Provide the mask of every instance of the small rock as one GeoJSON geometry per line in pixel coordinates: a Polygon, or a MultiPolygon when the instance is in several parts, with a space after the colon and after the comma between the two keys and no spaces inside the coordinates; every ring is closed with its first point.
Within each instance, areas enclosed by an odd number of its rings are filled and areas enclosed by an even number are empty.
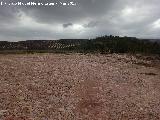
{"type": "Polygon", "coordinates": [[[8,110],[0,110],[0,116],[2,116],[8,112],[8,110]]]}
{"type": "Polygon", "coordinates": [[[64,107],[60,108],[59,109],[60,112],[64,112],[66,110],[63,108],[64,107]]]}

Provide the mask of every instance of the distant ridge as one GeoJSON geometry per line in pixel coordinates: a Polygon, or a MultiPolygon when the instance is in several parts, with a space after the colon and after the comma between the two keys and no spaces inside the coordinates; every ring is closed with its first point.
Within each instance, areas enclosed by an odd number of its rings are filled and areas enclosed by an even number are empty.
{"type": "Polygon", "coordinates": [[[74,52],[93,53],[97,52],[102,53],[136,53],[155,54],[159,54],[160,56],[160,41],[158,41],[155,39],[139,39],[135,37],[127,37],[111,36],[113,35],[107,36],[108,35],[104,36],[98,37],[94,39],[70,39],[50,40],[30,40],[14,42],[2,41],[0,41],[0,53],[2,53],[5,51],[21,51],[44,52],[74,52]]]}
{"type": "Polygon", "coordinates": [[[80,42],[84,42],[88,40],[86,39],[61,39],[59,40],[30,40],[22,41],[14,42],[4,41],[0,41],[0,50],[48,50],[61,49],[63,48],[76,46],[80,44],[82,43],[80,42]]]}

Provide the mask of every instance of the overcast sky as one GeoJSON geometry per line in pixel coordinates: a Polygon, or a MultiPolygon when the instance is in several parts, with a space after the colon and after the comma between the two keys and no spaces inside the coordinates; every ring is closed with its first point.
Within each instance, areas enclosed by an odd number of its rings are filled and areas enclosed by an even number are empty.
{"type": "MultiPolygon", "coordinates": [[[[50,39],[73,38],[92,38],[101,35],[108,35],[133,36],[140,38],[160,38],[160,0],[61,0],[61,2],[67,2],[68,3],[73,1],[77,5],[69,5],[65,6],[61,5],[49,6],[18,6],[0,5],[0,40],[2,41],[4,40],[15,41],[33,39],[50,39]]],[[[38,1],[43,2],[60,2],[57,0],[32,0],[36,2],[38,1]]],[[[11,0],[3,0],[3,2],[11,3],[11,0]]],[[[32,1],[30,0],[18,0],[23,2],[27,2],[32,1]]],[[[14,2],[19,1],[17,0],[13,0],[14,2]]]]}

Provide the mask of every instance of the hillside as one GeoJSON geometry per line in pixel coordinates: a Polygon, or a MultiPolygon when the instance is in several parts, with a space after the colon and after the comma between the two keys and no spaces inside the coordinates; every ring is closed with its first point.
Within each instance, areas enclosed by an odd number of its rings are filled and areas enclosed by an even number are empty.
{"type": "Polygon", "coordinates": [[[138,54],[136,53],[145,54],[156,54],[160,55],[160,44],[158,41],[154,41],[147,39],[139,39],[132,37],[123,37],[115,36],[109,35],[111,36],[104,36],[98,37],[94,39],[70,39],[50,40],[31,40],[15,42],[0,41],[0,53],[38,53],[42,52],[47,53],[56,53],[54,52],[63,53],[75,52],[78,53],[104,53],[102,54],[111,53],[127,53],[138,54]]]}

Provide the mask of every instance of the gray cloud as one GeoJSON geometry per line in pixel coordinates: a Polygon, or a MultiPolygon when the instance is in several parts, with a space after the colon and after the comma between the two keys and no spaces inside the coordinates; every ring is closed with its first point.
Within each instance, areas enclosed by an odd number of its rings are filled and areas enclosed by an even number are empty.
{"type": "Polygon", "coordinates": [[[87,24],[82,25],[87,28],[87,27],[90,28],[96,27],[98,24],[98,22],[96,21],[91,21],[87,24]]]}
{"type": "MultiPolygon", "coordinates": [[[[75,6],[54,6],[50,7],[38,6],[0,6],[0,40],[15,40],[36,39],[34,38],[41,39],[49,39],[72,38],[87,38],[94,37],[100,35],[110,34],[123,36],[123,35],[139,37],[144,38],[148,37],[151,38],[160,38],[159,31],[160,33],[160,10],[159,6],[160,2],[159,0],[133,0],[135,1],[127,0],[69,0],[71,1],[65,0],[61,0],[63,2],[68,2],[73,1],[78,4],[75,6]]],[[[44,0],[33,0],[34,1],[44,2],[44,0]]],[[[18,0],[14,0],[14,2],[19,1],[24,1],[24,0],[18,0]]],[[[48,0],[48,2],[53,2],[53,0],[48,0]]],[[[25,0],[27,2],[32,1],[30,0],[25,0]]],[[[4,0],[9,2],[12,0],[4,0]]],[[[59,0],[54,0],[58,2],[59,0]]]]}
{"type": "Polygon", "coordinates": [[[67,24],[63,24],[63,28],[66,28],[73,25],[72,23],[65,23],[67,24]]]}

